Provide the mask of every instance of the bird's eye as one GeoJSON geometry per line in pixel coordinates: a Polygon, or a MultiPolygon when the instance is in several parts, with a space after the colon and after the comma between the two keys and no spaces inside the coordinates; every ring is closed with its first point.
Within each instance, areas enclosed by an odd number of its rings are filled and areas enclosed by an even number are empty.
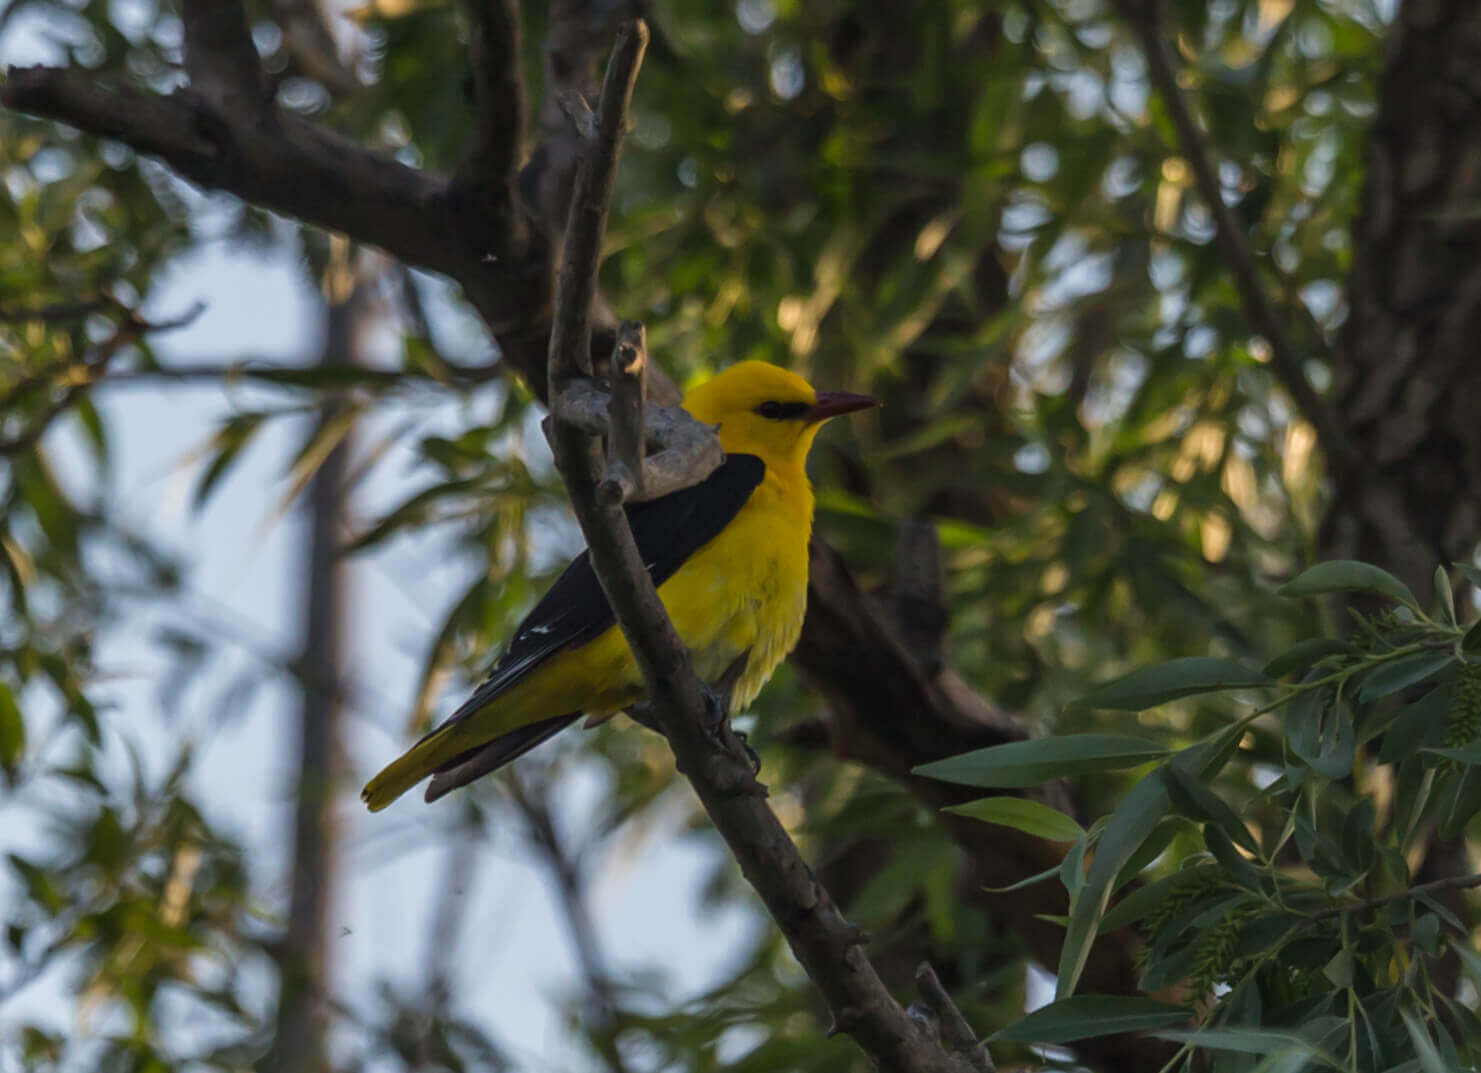
{"type": "Polygon", "coordinates": [[[775,420],[797,419],[805,416],[810,410],[809,404],[802,402],[791,402],[767,401],[756,407],[754,412],[765,418],[775,420]]]}

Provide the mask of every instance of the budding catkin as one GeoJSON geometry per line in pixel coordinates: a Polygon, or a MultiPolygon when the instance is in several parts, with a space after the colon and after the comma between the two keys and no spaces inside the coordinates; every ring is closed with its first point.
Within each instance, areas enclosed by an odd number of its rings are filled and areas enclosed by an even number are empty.
{"type": "Polygon", "coordinates": [[[1481,665],[1466,663],[1463,668],[1449,711],[1445,737],[1445,746],[1453,748],[1463,746],[1473,741],[1481,730],[1481,665]]]}

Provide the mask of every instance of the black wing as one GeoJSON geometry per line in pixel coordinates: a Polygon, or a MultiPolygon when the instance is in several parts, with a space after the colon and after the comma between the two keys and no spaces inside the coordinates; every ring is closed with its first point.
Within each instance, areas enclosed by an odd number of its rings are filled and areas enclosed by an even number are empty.
{"type": "MultiPolygon", "coordinates": [[[[764,477],[764,463],[754,455],[733,454],[703,482],[651,501],[624,507],[639,551],[656,587],[663,584],[691,556],[712,539],[735,517],[764,477]]],[[[583,551],[565,570],[518,627],[508,649],[473,695],[438,730],[481,709],[540,663],[567,646],[591,640],[615,624],[615,618],[591,566],[588,551],[583,551]]]]}

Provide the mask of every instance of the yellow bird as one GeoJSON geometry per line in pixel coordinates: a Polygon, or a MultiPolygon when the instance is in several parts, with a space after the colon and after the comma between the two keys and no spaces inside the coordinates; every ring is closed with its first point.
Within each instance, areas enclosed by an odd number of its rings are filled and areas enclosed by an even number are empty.
{"type": "MultiPolygon", "coordinates": [[[[814,497],[803,465],[818,429],[830,418],[878,404],[871,396],[817,392],[797,375],[760,361],[745,361],[690,390],[682,405],[696,419],[715,426],[727,460],[704,482],[652,501],[625,508],[639,549],[677,631],[691,650],[697,674],[736,712],[748,706],[798,640],[804,616],[814,497]]],[[[515,759],[583,716],[603,719],[644,699],[642,675],[583,551],[524,620],[488,678],[455,713],[367,783],[361,796],[372,811],[381,810],[429,774],[428,802],[515,759]]]]}

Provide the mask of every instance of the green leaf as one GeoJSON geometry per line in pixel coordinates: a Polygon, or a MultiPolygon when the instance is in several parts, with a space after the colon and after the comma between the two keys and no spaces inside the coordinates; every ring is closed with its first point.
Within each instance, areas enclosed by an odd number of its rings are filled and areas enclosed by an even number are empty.
{"type": "Polygon", "coordinates": [[[1423,681],[1453,662],[1453,657],[1449,652],[1439,653],[1420,652],[1385,663],[1365,677],[1359,696],[1360,702],[1367,703],[1395,693],[1409,686],[1423,681]]]}
{"type": "Polygon", "coordinates": [[[1462,969],[1477,989],[1481,991],[1481,956],[1471,949],[1468,943],[1450,939],[1449,944],[1461,961],[1462,969]]]}
{"type": "Polygon", "coordinates": [[[1190,879],[1189,872],[1185,869],[1137,888],[1122,898],[1101,919],[1099,931],[1105,933],[1141,919],[1185,884],[1196,881],[1190,879]]]}
{"type": "Polygon", "coordinates": [[[1105,684],[1074,702],[1078,706],[1101,709],[1139,711],[1187,696],[1232,689],[1266,687],[1274,683],[1266,676],[1229,660],[1203,657],[1186,657],[1136,670],[1105,684]]]}
{"type": "Polygon", "coordinates": [[[1433,747],[1423,748],[1423,752],[1430,753],[1444,757],[1465,766],[1474,766],[1481,765],[1481,739],[1463,746],[1457,747],[1433,747]]]}
{"type": "Polygon", "coordinates": [[[1166,765],[1165,770],[1168,777],[1168,788],[1175,810],[1193,820],[1215,824],[1239,845],[1257,856],[1260,851],[1257,842],[1244,823],[1229,805],[1200,778],[1185,769],[1180,757],[1166,765]]]}
{"type": "Polygon", "coordinates": [[[1401,1017],[1415,1049],[1416,1055],[1425,1073],[1454,1073],[1442,1058],[1438,1049],[1421,1022],[1412,1011],[1407,1009],[1401,1011],[1401,1017]]]}
{"type": "Polygon", "coordinates": [[[1287,597],[1309,597],[1338,592],[1353,591],[1369,592],[1390,597],[1417,610],[1417,601],[1406,585],[1387,571],[1367,563],[1350,560],[1334,560],[1317,564],[1277,590],[1279,595],[1287,597]]]}
{"type": "Polygon", "coordinates": [[[1448,575],[1443,566],[1437,566],[1435,571],[1434,586],[1441,619],[1449,625],[1454,626],[1458,623],[1454,597],[1448,575]]]}
{"type": "Polygon", "coordinates": [[[1249,890],[1258,892],[1262,890],[1259,873],[1253,864],[1240,854],[1222,827],[1210,823],[1205,826],[1203,832],[1206,846],[1232,881],[1249,890]]]}
{"type": "Polygon", "coordinates": [[[1329,778],[1344,778],[1351,772],[1356,741],[1356,733],[1352,718],[1345,702],[1338,702],[1326,692],[1313,690],[1299,696],[1289,707],[1287,718],[1287,741],[1292,751],[1314,771],[1329,778]]]}
{"type": "Polygon", "coordinates": [[[1443,742],[1454,691],[1453,682],[1441,682],[1419,699],[1404,705],[1392,729],[1384,735],[1379,751],[1379,763],[1392,764],[1416,753],[1424,746],[1440,746],[1443,742]]]}
{"type": "Polygon", "coordinates": [[[0,767],[12,777],[18,769],[25,750],[25,723],[11,688],[4,683],[0,683],[0,767]]]}
{"type": "Polygon", "coordinates": [[[1132,788],[1115,809],[1099,841],[1084,884],[1073,896],[1069,921],[1058,967],[1057,998],[1064,998],[1072,994],[1083,969],[1111,893],[1113,881],[1140,846],[1153,832],[1169,807],[1169,798],[1161,771],[1155,771],[1132,788]]]}
{"type": "Polygon", "coordinates": [[[1145,739],[1114,735],[1079,734],[1056,736],[990,747],[916,767],[913,773],[952,782],[985,788],[1018,788],[1037,785],[1053,779],[1093,772],[1129,768],[1166,756],[1169,749],[1145,739]]]}
{"type": "Polygon", "coordinates": [[[1280,1031],[1251,1028],[1214,1028],[1194,1031],[1176,1030],[1156,1033],[1157,1038],[1201,1048],[1252,1054],[1267,1054],[1290,1050],[1298,1050],[1310,1054],[1315,1053],[1310,1043],[1293,1034],[1280,1031]]]}
{"type": "Polygon", "coordinates": [[[1029,876],[1009,885],[1001,887],[986,887],[982,888],[985,892],[994,894],[1007,893],[1019,890],[1054,877],[1060,870],[1060,865],[1055,865],[1043,871],[1029,876]]]}
{"type": "Polygon", "coordinates": [[[1462,639],[1462,650],[1469,653],[1481,651],[1481,619],[1477,619],[1467,630],[1462,639]]]}
{"type": "Polygon", "coordinates": [[[1075,820],[1058,810],[1038,802],[1016,797],[1002,796],[981,799],[961,805],[948,807],[944,811],[991,823],[1010,827],[1038,837],[1060,842],[1071,842],[1084,836],[1085,832],[1075,820]]]}
{"type": "Polygon", "coordinates": [[[1326,657],[1341,654],[1347,655],[1356,654],[1358,650],[1346,642],[1329,638],[1308,638],[1298,642],[1269,662],[1263,670],[1264,674],[1273,679],[1281,678],[1291,673],[1307,669],[1326,657]]]}
{"type": "Polygon", "coordinates": [[[1079,995],[1059,1000],[1032,1013],[994,1034],[991,1040],[1046,1044],[1059,1044],[1114,1034],[1162,1028],[1189,1020],[1194,1012],[1191,1008],[1136,996],[1112,995],[1079,995]]]}
{"type": "Polygon", "coordinates": [[[202,474],[192,494],[191,505],[193,510],[198,511],[203,508],[213,491],[238,461],[243,451],[261,426],[266,415],[261,413],[244,413],[233,417],[220,428],[212,439],[211,446],[214,450],[214,455],[202,474]]]}

